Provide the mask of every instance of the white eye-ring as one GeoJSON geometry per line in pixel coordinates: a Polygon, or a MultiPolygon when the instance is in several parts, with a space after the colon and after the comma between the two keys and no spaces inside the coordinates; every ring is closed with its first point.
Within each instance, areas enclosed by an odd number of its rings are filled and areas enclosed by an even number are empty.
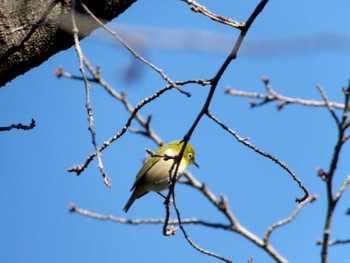
{"type": "Polygon", "coordinates": [[[192,153],[188,153],[187,158],[190,160],[192,160],[193,156],[192,153]]]}

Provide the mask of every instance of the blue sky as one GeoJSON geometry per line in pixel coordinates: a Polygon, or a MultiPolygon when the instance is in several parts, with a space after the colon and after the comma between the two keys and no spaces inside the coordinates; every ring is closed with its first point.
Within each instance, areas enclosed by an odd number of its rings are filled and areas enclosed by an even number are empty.
{"type": "MultiPolygon", "coordinates": [[[[79,178],[65,170],[73,165],[82,163],[93,150],[90,137],[85,106],[85,89],[81,82],[56,78],[53,73],[60,65],[66,71],[78,74],[78,60],[73,48],[54,56],[42,65],[19,77],[0,89],[1,127],[17,122],[28,123],[33,117],[38,125],[31,131],[15,130],[1,133],[0,200],[0,248],[1,262],[141,262],[219,262],[194,250],[185,240],[180,232],[170,238],[162,236],[162,225],[132,226],[94,220],[68,212],[69,203],[74,202],[78,207],[99,213],[131,218],[159,218],[165,215],[162,198],[155,194],[150,194],[137,201],[126,215],[121,209],[129,197],[129,190],[145,156],[145,148],[156,150],[156,145],[142,136],[128,133],[103,152],[103,163],[114,187],[109,190],[103,183],[95,160],[79,178]]],[[[271,1],[257,19],[249,32],[237,59],[230,65],[220,82],[211,106],[212,113],[243,137],[249,137],[251,143],[276,156],[290,167],[313,194],[318,195],[318,201],[305,207],[296,220],[273,233],[270,241],[280,253],[291,262],[320,262],[320,248],[314,244],[322,235],[326,205],[325,187],[315,172],[316,167],[328,168],[336,136],[336,128],[328,110],[291,105],[278,112],[274,103],[255,109],[249,109],[249,99],[229,96],[223,93],[227,86],[247,91],[266,92],[260,78],[268,76],[274,89],[287,96],[321,100],[315,84],[321,84],[331,101],[344,102],[341,89],[349,80],[349,30],[350,22],[348,1],[287,1],[271,1]]],[[[296,207],[295,198],[303,194],[288,174],[269,160],[258,155],[237,141],[205,116],[191,138],[200,168],[189,167],[190,171],[217,195],[225,194],[240,223],[261,237],[271,224],[290,215],[296,207]]],[[[163,70],[173,80],[200,78],[208,79],[214,76],[238,35],[238,31],[223,25],[217,24],[199,14],[192,13],[184,2],[152,0],[137,2],[110,25],[117,30],[149,60],[163,70]]],[[[103,33],[99,32],[81,42],[83,51],[93,65],[101,64],[103,78],[119,92],[125,91],[130,102],[136,104],[166,84],[153,70],[139,64],[139,77],[130,81],[125,80],[125,71],[135,62],[129,53],[103,33]]],[[[193,95],[189,99],[173,89],[139,111],[145,117],[152,113],[152,127],[165,142],[182,138],[199,112],[208,92],[208,87],[189,85],[184,88],[193,95]]],[[[274,262],[266,253],[235,233],[195,226],[186,226],[189,235],[199,246],[222,255],[236,262],[245,262],[251,257],[256,262],[274,262]]],[[[98,143],[101,144],[115,134],[125,123],[129,115],[122,106],[97,85],[92,85],[92,102],[98,143]]],[[[226,219],[197,192],[184,185],[177,185],[176,190],[177,202],[183,218],[194,217],[209,221],[226,223],[226,219]]],[[[247,18],[258,1],[227,1],[214,2],[208,1],[200,2],[215,13],[241,21],[247,18]]],[[[332,239],[349,239],[350,217],[343,215],[349,206],[349,192],[345,192],[333,222],[332,239]]],[[[350,149],[347,145],[342,153],[334,185],[336,190],[349,173],[347,158],[350,149]]],[[[345,245],[331,248],[329,262],[347,262],[350,257],[349,248],[345,245]]],[[[131,127],[140,128],[134,121],[131,127]]]]}

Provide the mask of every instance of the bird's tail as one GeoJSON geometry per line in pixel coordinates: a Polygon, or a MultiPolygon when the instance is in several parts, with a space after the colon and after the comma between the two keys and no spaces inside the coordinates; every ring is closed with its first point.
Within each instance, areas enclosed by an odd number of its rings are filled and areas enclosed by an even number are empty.
{"type": "Polygon", "coordinates": [[[136,199],[137,199],[144,195],[148,193],[148,191],[145,191],[144,187],[136,187],[131,196],[125,205],[123,209],[123,211],[127,212],[136,199]]]}
{"type": "Polygon", "coordinates": [[[127,212],[133,203],[136,199],[133,194],[129,199],[125,205],[123,209],[123,211],[127,212]]]}

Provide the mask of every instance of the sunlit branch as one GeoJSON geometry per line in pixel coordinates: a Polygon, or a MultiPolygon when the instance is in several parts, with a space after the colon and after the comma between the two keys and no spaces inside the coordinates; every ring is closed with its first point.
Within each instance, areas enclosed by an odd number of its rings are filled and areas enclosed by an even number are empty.
{"type": "Polygon", "coordinates": [[[340,188],[336,194],[335,193],[334,200],[337,201],[341,198],[341,197],[348,186],[349,186],[350,182],[350,174],[349,174],[342,184],[340,188]]]}
{"type": "Polygon", "coordinates": [[[84,56],[80,45],[78,33],[79,33],[79,29],[77,27],[75,19],[75,0],[72,0],[72,7],[71,14],[73,29],[72,29],[75,46],[79,61],[79,69],[82,74],[86,92],[86,107],[88,116],[89,126],[89,130],[91,135],[92,141],[98,161],[98,167],[102,175],[105,184],[109,187],[111,187],[110,179],[107,175],[104,168],[102,161],[101,155],[96,141],[96,134],[94,128],[94,120],[92,107],[90,101],[90,86],[85,71],[83,61],[84,56]]]}
{"type": "Polygon", "coordinates": [[[268,78],[263,78],[263,82],[268,93],[264,94],[233,89],[234,88],[228,87],[226,88],[225,93],[235,96],[242,97],[252,98],[257,99],[261,99],[261,102],[257,102],[251,101],[250,103],[251,107],[256,107],[261,106],[268,103],[276,101],[278,102],[277,107],[278,109],[282,109],[284,105],[291,104],[297,104],[305,106],[320,107],[325,107],[342,109],[344,108],[344,104],[334,102],[330,102],[326,103],[325,101],[307,100],[299,98],[294,98],[285,96],[278,93],[274,90],[270,86],[268,78]]]}
{"type": "Polygon", "coordinates": [[[190,7],[192,11],[200,13],[208,17],[214,21],[227,25],[240,29],[240,28],[244,27],[244,23],[240,23],[231,19],[231,18],[220,16],[222,15],[218,15],[211,12],[205,7],[202,5],[201,5],[194,1],[190,0],[182,0],[182,1],[187,3],[190,7]]]}
{"type": "Polygon", "coordinates": [[[205,184],[198,181],[192,174],[185,170],[185,174],[187,180],[181,182],[189,185],[197,189],[227,218],[230,223],[230,227],[229,230],[239,234],[243,237],[247,239],[259,247],[263,249],[277,261],[275,262],[283,263],[287,263],[287,260],[277,251],[275,249],[271,244],[266,243],[260,238],[239,223],[238,219],[235,216],[229,206],[227,197],[222,194],[220,201],[213,193],[205,184]]]}
{"type": "Polygon", "coordinates": [[[160,69],[140,55],[130,46],[115,32],[108,27],[98,18],[91,12],[85,4],[81,3],[82,6],[85,11],[105,30],[109,33],[125,47],[132,55],[157,72],[164,80],[177,89],[182,93],[189,97],[192,95],[190,93],[183,90],[173,81],[160,69]]]}
{"type": "MultiPolygon", "coordinates": [[[[126,123],[120,131],[112,137],[106,141],[99,148],[100,153],[109,146],[113,142],[122,136],[129,128],[133,119],[138,117],[136,117],[140,109],[155,99],[165,92],[175,87],[170,84],[167,85],[148,97],[144,99],[140,102],[133,108],[126,99],[125,94],[126,93],[122,93],[120,99],[123,103],[129,112],[132,111],[126,123]]],[[[94,152],[89,155],[84,163],[80,165],[75,165],[72,167],[67,169],[68,172],[74,172],[79,175],[87,168],[90,163],[96,156],[96,152],[94,152]]],[[[204,80],[187,80],[183,81],[177,81],[176,84],[179,85],[185,85],[191,83],[202,85],[208,85],[208,82],[204,80]]],[[[162,142],[158,137],[154,136],[153,139],[161,146],[162,142]]],[[[149,130],[150,133],[155,135],[152,130],[149,130]]],[[[146,121],[140,124],[145,123],[146,128],[147,126],[146,121]]],[[[141,122],[141,117],[137,119],[141,122]]],[[[114,89],[108,89],[111,91],[114,89]]],[[[117,93],[112,92],[115,94],[117,93]]]]}
{"type": "MultiPolygon", "coordinates": [[[[118,217],[111,215],[104,215],[97,213],[92,212],[78,207],[72,203],[69,208],[69,211],[91,218],[103,221],[110,221],[116,223],[127,224],[131,225],[152,224],[164,224],[165,220],[164,218],[159,218],[137,219],[129,219],[122,217],[118,217]]],[[[185,218],[181,220],[182,224],[200,225],[217,229],[223,229],[228,230],[231,226],[219,223],[214,223],[205,221],[195,218],[185,218]]],[[[168,221],[173,225],[178,225],[179,221],[176,219],[168,221]]]]}
{"type": "Polygon", "coordinates": [[[337,125],[339,125],[340,121],[335,112],[331,104],[328,99],[326,94],[324,90],[321,86],[322,85],[317,84],[316,87],[320,93],[328,110],[331,114],[337,125]]]}
{"type": "MultiPolygon", "coordinates": [[[[350,244],[350,239],[346,239],[344,240],[336,240],[330,241],[328,242],[328,246],[341,245],[346,244],[350,244]]],[[[318,245],[323,245],[323,241],[321,240],[317,240],[316,243],[318,245]]]]}

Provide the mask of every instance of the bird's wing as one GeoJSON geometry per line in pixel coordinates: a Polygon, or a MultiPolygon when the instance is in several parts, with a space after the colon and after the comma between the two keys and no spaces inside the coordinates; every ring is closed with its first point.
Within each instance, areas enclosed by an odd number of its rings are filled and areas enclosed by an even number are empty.
{"type": "MultiPolygon", "coordinates": [[[[146,162],[137,175],[134,183],[130,191],[132,191],[148,171],[158,162],[161,157],[150,157],[146,162]]],[[[166,154],[170,156],[177,154],[171,149],[169,149],[168,145],[164,145],[157,150],[156,153],[157,154],[161,155],[166,154]]]]}
{"type": "Polygon", "coordinates": [[[150,157],[143,166],[140,170],[137,175],[134,183],[130,191],[132,191],[140,181],[143,177],[157,162],[160,158],[161,157],[150,157]]]}

